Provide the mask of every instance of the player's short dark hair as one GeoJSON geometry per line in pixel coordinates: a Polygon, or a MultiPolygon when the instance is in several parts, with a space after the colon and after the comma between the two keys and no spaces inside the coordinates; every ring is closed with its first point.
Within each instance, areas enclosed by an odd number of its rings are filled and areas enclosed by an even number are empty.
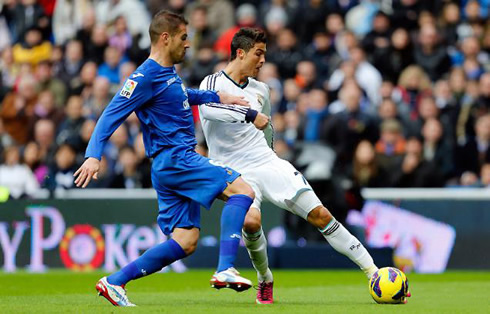
{"type": "Polygon", "coordinates": [[[267,39],[266,34],[263,30],[256,28],[241,28],[234,36],[231,43],[231,53],[230,60],[234,60],[237,56],[237,49],[242,49],[247,52],[257,43],[266,43],[267,39]]]}
{"type": "Polygon", "coordinates": [[[149,29],[150,38],[152,44],[155,44],[160,36],[163,32],[167,32],[171,35],[175,35],[178,31],[180,25],[187,25],[188,23],[185,18],[181,15],[166,10],[162,10],[156,13],[151,22],[149,29]]]}

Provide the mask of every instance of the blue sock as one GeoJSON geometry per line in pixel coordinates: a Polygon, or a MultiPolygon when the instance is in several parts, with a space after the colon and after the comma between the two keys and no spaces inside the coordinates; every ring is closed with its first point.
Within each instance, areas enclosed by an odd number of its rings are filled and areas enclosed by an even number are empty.
{"type": "Polygon", "coordinates": [[[147,250],[141,256],[118,271],[110,275],[107,279],[110,284],[119,285],[125,284],[129,281],[151,274],[158,271],[177,260],[184,258],[186,255],[184,251],[178,243],[174,239],[170,239],[165,242],[159,244],[147,250]]]}
{"type": "Polygon", "coordinates": [[[246,214],[253,202],[253,199],[245,195],[234,195],[229,198],[224,207],[222,212],[221,219],[220,249],[219,256],[219,261],[217,271],[219,272],[234,266],[241,236],[241,232],[246,214]]]}

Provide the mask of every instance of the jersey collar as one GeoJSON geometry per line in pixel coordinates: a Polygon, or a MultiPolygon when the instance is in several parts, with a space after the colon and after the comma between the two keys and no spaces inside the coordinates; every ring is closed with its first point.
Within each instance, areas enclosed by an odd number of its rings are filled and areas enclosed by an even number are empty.
{"type": "Polygon", "coordinates": [[[228,79],[237,86],[242,89],[243,89],[247,86],[248,86],[249,81],[248,77],[247,80],[244,84],[240,84],[235,81],[227,75],[225,71],[222,70],[221,72],[224,74],[227,79],[228,79]]]}

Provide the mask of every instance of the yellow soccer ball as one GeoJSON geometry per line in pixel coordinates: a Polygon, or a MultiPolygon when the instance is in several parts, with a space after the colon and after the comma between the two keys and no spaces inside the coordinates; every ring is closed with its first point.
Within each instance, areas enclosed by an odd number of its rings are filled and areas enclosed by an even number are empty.
{"type": "Polygon", "coordinates": [[[406,303],[407,302],[406,298],[411,296],[409,291],[408,280],[405,274],[399,269],[392,267],[385,267],[378,270],[371,278],[369,285],[370,294],[377,303],[392,304],[406,303]]]}

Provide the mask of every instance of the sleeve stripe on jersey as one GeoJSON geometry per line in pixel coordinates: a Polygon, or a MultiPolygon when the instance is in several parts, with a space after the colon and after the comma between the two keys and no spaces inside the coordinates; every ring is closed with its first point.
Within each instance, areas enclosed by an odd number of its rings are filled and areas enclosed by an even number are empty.
{"type": "Polygon", "coordinates": [[[246,114],[248,112],[248,108],[239,108],[231,105],[215,103],[207,103],[203,105],[205,105],[209,107],[221,109],[224,109],[237,112],[242,114],[246,114]]]}

